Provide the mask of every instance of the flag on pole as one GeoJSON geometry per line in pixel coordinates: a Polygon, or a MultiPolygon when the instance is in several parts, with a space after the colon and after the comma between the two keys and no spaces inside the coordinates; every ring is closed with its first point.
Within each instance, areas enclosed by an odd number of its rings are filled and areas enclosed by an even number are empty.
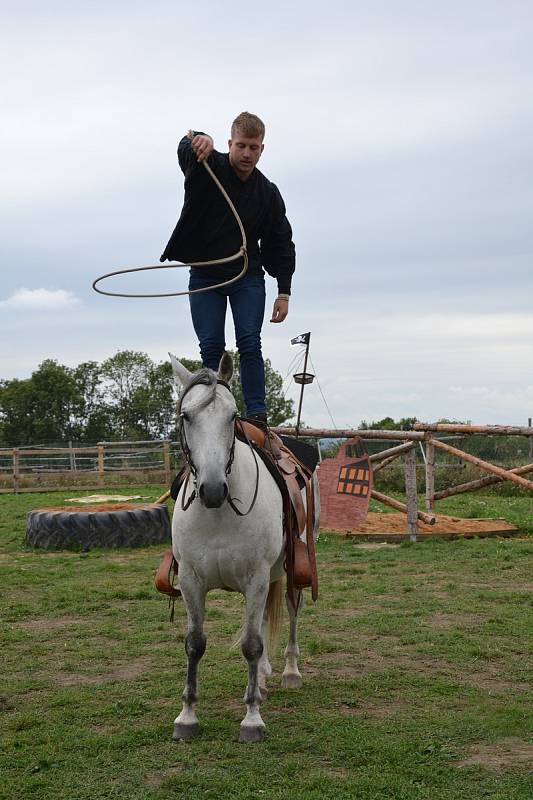
{"type": "Polygon", "coordinates": [[[310,332],[306,332],[308,333],[301,334],[291,339],[291,345],[295,345],[300,344],[308,345],[310,340],[310,332]]]}

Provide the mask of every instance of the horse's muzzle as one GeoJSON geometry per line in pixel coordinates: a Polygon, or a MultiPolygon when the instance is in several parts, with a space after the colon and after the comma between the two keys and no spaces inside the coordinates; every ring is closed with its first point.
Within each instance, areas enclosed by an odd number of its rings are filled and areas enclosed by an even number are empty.
{"type": "Polygon", "coordinates": [[[227,482],[223,481],[217,482],[210,482],[204,481],[199,487],[198,493],[201,501],[208,508],[220,508],[224,501],[225,501],[228,494],[228,487],[227,482]]]}

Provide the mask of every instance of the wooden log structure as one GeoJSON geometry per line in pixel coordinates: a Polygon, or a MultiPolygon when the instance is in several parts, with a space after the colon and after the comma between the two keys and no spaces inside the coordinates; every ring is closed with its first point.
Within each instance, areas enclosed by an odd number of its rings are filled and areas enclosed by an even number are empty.
{"type": "Polygon", "coordinates": [[[414,426],[414,431],[419,432],[442,432],[468,434],[474,434],[479,433],[483,434],[506,435],[510,435],[533,436],[533,427],[527,427],[508,426],[490,425],[478,425],[447,423],[438,423],[430,424],[422,422],[417,422],[414,426]]]}
{"type": "MultiPolygon", "coordinates": [[[[416,446],[416,442],[410,442],[399,446],[396,448],[391,448],[378,454],[374,454],[377,456],[381,456],[385,453],[389,452],[390,453],[397,452],[387,458],[385,458],[374,465],[372,469],[374,474],[385,468],[395,461],[400,456],[416,446]]],[[[375,456],[370,456],[370,460],[371,462],[375,456]]]]}
{"type": "Polygon", "coordinates": [[[372,463],[377,462],[381,462],[382,459],[389,461],[395,460],[396,458],[417,445],[413,442],[408,442],[376,453],[369,456],[369,459],[372,463]]]}
{"type": "Polygon", "coordinates": [[[498,476],[504,480],[508,480],[529,490],[533,490],[533,482],[526,479],[515,473],[492,464],[445,443],[437,439],[433,439],[434,446],[438,448],[463,459],[486,471],[498,476]]]}
{"type": "Polygon", "coordinates": [[[435,497],[434,481],[435,477],[435,448],[433,439],[431,437],[426,444],[425,464],[426,476],[426,486],[425,503],[426,511],[431,511],[434,505],[435,497]]]}
{"type": "MultiPolygon", "coordinates": [[[[407,505],[372,488],[371,495],[372,498],[390,507],[407,514],[408,509],[407,505]]],[[[421,511],[417,511],[417,518],[421,521],[429,525],[433,525],[436,521],[436,517],[421,511]]]]}
{"type": "MultiPolygon", "coordinates": [[[[412,430],[407,431],[403,430],[369,430],[347,429],[326,429],[304,428],[299,430],[299,436],[305,438],[352,438],[357,436],[362,439],[390,441],[423,441],[426,437],[425,432],[412,430]]],[[[278,434],[295,437],[297,434],[296,428],[279,426],[271,429],[278,434]]]]}
{"type": "MultiPolygon", "coordinates": [[[[434,493],[433,497],[435,501],[466,492],[476,491],[487,486],[503,482],[504,478],[496,475],[490,475],[479,479],[465,483],[450,487],[447,489],[434,493]]],[[[519,475],[523,475],[533,471],[533,463],[512,469],[508,472],[519,475]]]]}
{"type": "Polygon", "coordinates": [[[406,532],[411,541],[415,542],[417,537],[418,529],[417,521],[418,519],[417,494],[416,475],[416,452],[412,447],[405,455],[405,483],[407,506],[407,519],[406,532]]]}

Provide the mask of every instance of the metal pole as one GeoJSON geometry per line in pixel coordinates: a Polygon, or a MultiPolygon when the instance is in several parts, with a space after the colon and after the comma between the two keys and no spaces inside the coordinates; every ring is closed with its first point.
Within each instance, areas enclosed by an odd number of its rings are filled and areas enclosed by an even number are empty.
{"type": "MultiPolygon", "coordinates": [[[[533,436],[529,436],[528,438],[529,442],[529,461],[533,460],[533,436]]],[[[532,423],[532,418],[528,418],[528,425],[531,429],[532,423]]]]}
{"type": "Polygon", "coordinates": [[[304,362],[303,375],[304,376],[303,381],[301,385],[301,389],[299,403],[296,426],[296,438],[299,438],[299,433],[301,416],[301,412],[303,400],[303,396],[305,385],[305,377],[307,370],[307,363],[309,350],[310,338],[310,334],[309,332],[308,340],[306,344],[306,349],[304,362]]]}

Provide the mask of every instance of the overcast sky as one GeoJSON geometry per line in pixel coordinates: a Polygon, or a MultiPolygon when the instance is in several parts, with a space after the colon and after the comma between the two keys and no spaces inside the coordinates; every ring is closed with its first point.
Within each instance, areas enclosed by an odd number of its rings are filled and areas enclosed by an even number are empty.
{"type": "MultiPolygon", "coordinates": [[[[217,149],[226,151],[230,122],[243,109],[259,114],[268,126],[260,169],[281,188],[293,229],[298,258],[288,319],[281,325],[264,324],[264,354],[284,376],[298,351],[289,339],[311,329],[311,357],[323,393],[337,427],[357,426],[361,420],[410,416],[429,421],[444,417],[481,423],[524,424],[533,413],[533,4],[529,1],[449,0],[445,3],[384,0],[354,2],[303,0],[237,5],[214,2],[28,2],[3,2],[0,101],[0,256],[2,267],[0,294],[1,378],[28,377],[45,357],[73,366],[87,359],[100,361],[121,349],[142,350],[159,362],[169,350],[180,356],[198,357],[187,299],[129,300],[106,298],[91,291],[92,279],[111,270],[157,262],[179,215],[183,193],[175,152],[178,139],[191,127],[212,133],[217,149]]],[[[303,417],[312,426],[333,426],[316,382],[306,392],[303,417]]],[[[150,274],[150,291],[171,291],[186,288],[186,269],[150,274]]],[[[131,277],[125,291],[140,291],[148,284],[131,277]]],[[[275,297],[275,282],[267,277],[269,308],[275,297]]],[[[227,344],[234,347],[233,327],[228,319],[227,344]]]]}

